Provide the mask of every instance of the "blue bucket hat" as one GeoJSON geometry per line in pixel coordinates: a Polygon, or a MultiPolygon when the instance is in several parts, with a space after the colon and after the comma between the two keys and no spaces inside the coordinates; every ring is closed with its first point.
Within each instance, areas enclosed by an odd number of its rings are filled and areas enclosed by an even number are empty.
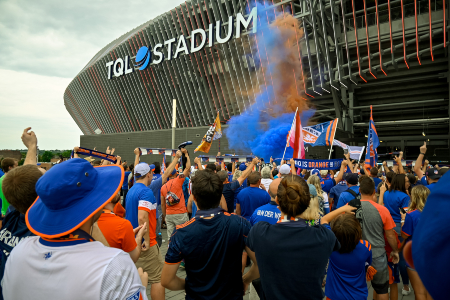
{"type": "Polygon", "coordinates": [[[38,197],[28,210],[26,214],[26,223],[31,232],[39,236],[49,238],[56,238],[66,235],[80,227],[96,213],[102,209],[107,203],[111,201],[120,190],[124,179],[124,171],[121,165],[107,165],[94,168],[90,163],[83,159],[78,158],[74,158],[56,165],[46,172],[46,174],[40,178],[36,184],[36,190],[38,197]]]}
{"type": "Polygon", "coordinates": [[[239,165],[239,169],[240,171],[244,171],[248,168],[247,167],[244,162],[239,165]]]}
{"type": "Polygon", "coordinates": [[[320,171],[318,169],[314,169],[312,170],[311,171],[311,175],[315,175],[319,176],[320,179],[320,171]]]}

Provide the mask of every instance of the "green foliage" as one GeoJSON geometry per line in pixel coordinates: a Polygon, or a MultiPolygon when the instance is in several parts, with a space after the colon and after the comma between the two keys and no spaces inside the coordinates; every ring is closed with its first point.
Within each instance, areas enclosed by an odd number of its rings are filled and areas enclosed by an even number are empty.
{"type": "Polygon", "coordinates": [[[71,154],[72,151],[70,150],[66,150],[64,151],[60,154],[64,157],[69,158],[71,154]]]}
{"type": "Polygon", "coordinates": [[[51,162],[49,161],[53,158],[54,154],[53,153],[49,151],[45,151],[42,155],[42,162],[51,162]]]}
{"type": "Polygon", "coordinates": [[[18,166],[22,166],[24,164],[25,158],[23,158],[18,162],[18,166]]]}

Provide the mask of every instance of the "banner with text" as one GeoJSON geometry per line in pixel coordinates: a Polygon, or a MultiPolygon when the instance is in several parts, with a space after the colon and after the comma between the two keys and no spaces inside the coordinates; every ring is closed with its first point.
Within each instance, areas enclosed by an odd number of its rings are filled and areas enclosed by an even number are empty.
{"type": "Polygon", "coordinates": [[[343,159],[320,160],[303,159],[294,159],[296,167],[309,170],[313,169],[326,170],[330,170],[339,169],[341,166],[343,159]]]}

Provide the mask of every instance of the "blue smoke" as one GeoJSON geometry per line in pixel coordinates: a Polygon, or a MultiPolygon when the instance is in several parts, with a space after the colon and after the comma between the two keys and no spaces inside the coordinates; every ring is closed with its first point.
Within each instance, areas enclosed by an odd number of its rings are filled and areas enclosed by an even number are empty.
{"type": "MultiPolygon", "coordinates": [[[[298,78],[301,72],[297,46],[289,46],[288,40],[294,41],[296,34],[292,26],[297,26],[297,22],[290,26],[276,25],[267,26],[267,18],[272,21],[275,17],[273,10],[263,11],[264,6],[258,3],[258,29],[255,40],[257,44],[252,51],[254,59],[259,68],[263,68],[265,79],[259,78],[260,84],[259,92],[255,95],[257,100],[240,115],[232,117],[228,122],[228,127],[224,131],[229,143],[229,149],[240,150],[261,157],[268,161],[271,157],[275,158],[282,157],[286,144],[287,136],[291,126],[296,108],[298,107],[302,124],[306,127],[308,120],[316,111],[312,109],[308,109],[304,99],[298,95],[297,87],[300,83],[298,78]]],[[[285,157],[292,157],[293,149],[288,146],[285,157]]],[[[283,18],[278,21],[285,25],[283,15],[278,14],[276,18],[283,18]]],[[[291,18],[290,22],[296,22],[291,18]]]]}

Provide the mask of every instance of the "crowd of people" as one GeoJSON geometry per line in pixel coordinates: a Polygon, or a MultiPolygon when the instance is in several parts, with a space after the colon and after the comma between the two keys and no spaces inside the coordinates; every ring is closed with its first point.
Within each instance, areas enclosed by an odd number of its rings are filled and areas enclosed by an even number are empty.
{"type": "MultiPolygon", "coordinates": [[[[402,165],[402,152],[395,160],[397,165],[367,168],[345,155],[339,170],[299,170],[293,159],[265,165],[256,157],[249,162],[203,164],[199,158],[192,159],[186,149],[177,151],[172,161],[166,164],[140,162],[141,152],[139,148],[134,149],[135,161],[130,166],[117,155],[117,163],[78,156],[78,147],[74,147],[74,158],[56,165],[46,172],[36,165],[37,136],[27,127],[22,134],[22,141],[28,150],[24,164],[18,167],[16,159],[5,158],[1,161],[0,196],[2,200],[2,219],[0,235],[1,263],[0,274],[1,284],[0,297],[4,299],[147,299],[147,287],[151,286],[150,299],[165,299],[165,290],[184,290],[186,299],[242,299],[246,292],[259,299],[368,299],[368,286],[373,287],[373,300],[398,299],[400,286],[404,296],[414,291],[415,299],[448,299],[445,282],[446,268],[450,266],[448,255],[449,231],[443,228],[446,208],[450,207],[447,189],[450,179],[447,167],[427,167],[425,142],[413,170],[406,170],[402,165]],[[161,253],[163,227],[167,229],[168,250],[164,258],[161,253]],[[176,276],[180,266],[186,270],[186,279],[176,276]]],[[[106,154],[115,153],[107,147],[106,154]]]]}

